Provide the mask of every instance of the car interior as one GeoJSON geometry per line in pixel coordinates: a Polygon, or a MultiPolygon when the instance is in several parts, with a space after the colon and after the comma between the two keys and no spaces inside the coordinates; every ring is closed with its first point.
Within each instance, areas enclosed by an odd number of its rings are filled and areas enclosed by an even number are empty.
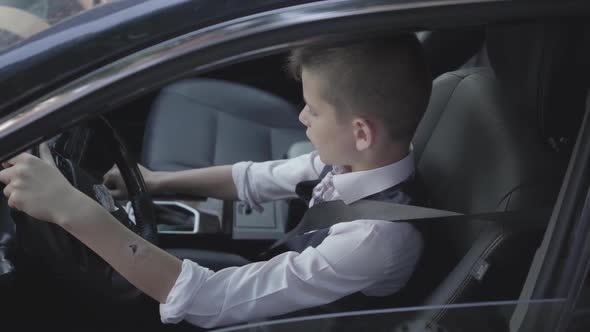
{"type": "MultiPolygon", "coordinates": [[[[544,233],[564,175],[583,114],[586,90],[582,88],[588,76],[588,33],[584,23],[544,21],[437,30],[418,33],[433,74],[433,89],[429,105],[414,137],[413,144],[417,167],[428,191],[429,207],[471,215],[495,213],[494,218],[429,222],[424,232],[426,248],[413,277],[401,292],[376,301],[364,303],[356,297],[337,304],[342,307],[320,308],[305,313],[494,301],[518,299],[535,253],[544,233]]],[[[306,142],[305,132],[297,117],[302,103],[300,88],[284,71],[285,53],[235,64],[173,83],[104,115],[120,135],[133,158],[152,170],[173,171],[233,163],[244,160],[260,161],[293,157],[314,149],[306,142]]],[[[261,252],[295,226],[306,208],[298,199],[264,203],[264,212],[258,213],[239,203],[170,193],[154,197],[159,245],[178,257],[191,259],[215,270],[256,260],[261,252]]],[[[452,329],[457,322],[480,330],[507,331],[512,311],[504,310],[468,315],[442,308],[408,316],[408,320],[422,320],[452,329]]],[[[0,285],[9,289],[19,268],[14,246],[15,229],[7,203],[2,199],[0,226],[0,285]]],[[[77,137],[72,149],[77,153],[80,166],[98,178],[113,165],[94,136],[77,137]]],[[[29,279],[23,284],[38,283],[34,293],[50,284],[29,279]]],[[[46,317],[67,317],[62,313],[50,310],[46,317]]],[[[72,295],[92,307],[81,293],[72,295]]],[[[131,310],[128,315],[140,315],[131,310]]]]}

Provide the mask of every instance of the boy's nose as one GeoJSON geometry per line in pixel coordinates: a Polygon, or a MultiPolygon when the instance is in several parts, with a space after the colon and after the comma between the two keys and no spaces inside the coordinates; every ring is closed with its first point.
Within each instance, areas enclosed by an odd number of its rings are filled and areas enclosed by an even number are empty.
{"type": "Polygon", "coordinates": [[[307,127],[309,126],[309,124],[307,116],[307,110],[308,106],[306,105],[301,111],[299,115],[299,121],[307,127]]]}

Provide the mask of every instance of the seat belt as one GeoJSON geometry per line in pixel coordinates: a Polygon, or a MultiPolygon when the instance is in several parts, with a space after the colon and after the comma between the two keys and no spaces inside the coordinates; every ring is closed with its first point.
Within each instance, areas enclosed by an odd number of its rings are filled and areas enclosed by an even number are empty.
{"type": "Polygon", "coordinates": [[[368,200],[362,200],[346,205],[340,199],[321,203],[313,206],[307,211],[299,224],[282,238],[275,242],[266,252],[267,253],[284,244],[296,236],[312,231],[328,227],[341,222],[346,222],[361,219],[388,220],[394,222],[423,223],[435,221],[475,221],[516,222],[523,227],[533,223],[538,223],[538,219],[548,220],[553,208],[546,208],[522,211],[497,212],[474,214],[464,214],[443,210],[382,201],[368,200]]]}

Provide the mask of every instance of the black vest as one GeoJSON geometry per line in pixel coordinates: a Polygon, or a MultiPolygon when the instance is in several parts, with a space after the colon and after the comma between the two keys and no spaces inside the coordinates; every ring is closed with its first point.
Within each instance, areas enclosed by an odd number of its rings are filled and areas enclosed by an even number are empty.
{"type": "MultiPolygon", "coordinates": [[[[329,304],[302,310],[282,316],[280,318],[304,315],[320,314],[377,308],[389,307],[396,302],[391,298],[398,295],[379,297],[366,296],[361,291],[344,297],[329,304]]],[[[394,186],[364,198],[366,199],[421,206],[427,206],[428,204],[426,192],[418,175],[415,173],[406,180],[394,186]]],[[[264,259],[268,259],[284,252],[291,251],[295,251],[300,253],[308,247],[317,247],[328,235],[330,227],[326,227],[315,231],[295,236],[282,245],[272,250],[265,253],[264,259]]],[[[301,199],[307,202],[311,199],[312,190],[331,169],[327,166],[322,172],[318,180],[301,182],[297,185],[296,192],[301,199]]],[[[419,226],[418,230],[422,232],[419,226]]]]}

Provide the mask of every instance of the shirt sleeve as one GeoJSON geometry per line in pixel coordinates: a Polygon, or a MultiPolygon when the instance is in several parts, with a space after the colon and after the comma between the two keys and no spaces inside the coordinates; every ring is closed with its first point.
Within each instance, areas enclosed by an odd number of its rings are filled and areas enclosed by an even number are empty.
{"type": "Polygon", "coordinates": [[[254,320],[283,314],[332,302],[342,297],[365,289],[373,285],[389,281],[389,291],[394,292],[402,288],[412,272],[421,250],[421,237],[410,224],[364,220],[333,225],[326,239],[315,248],[310,247],[301,252],[287,252],[277,256],[268,261],[252,263],[241,267],[229,267],[215,273],[189,260],[183,261],[181,272],[165,303],[160,306],[161,319],[165,323],[175,323],[184,319],[193,324],[207,328],[254,320]]]}
{"type": "Polygon", "coordinates": [[[250,206],[259,211],[263,211],[260,204],[272,200],[296,197],[295,190],[296,185],[302,181],[317,179],[322,170],[325,165],[321,161],[316,151],[290,159],[277,160],[255,163],[250,161],[237,163],[232,166],[232,177],[240,200],[245,202],[250,206]]]}

